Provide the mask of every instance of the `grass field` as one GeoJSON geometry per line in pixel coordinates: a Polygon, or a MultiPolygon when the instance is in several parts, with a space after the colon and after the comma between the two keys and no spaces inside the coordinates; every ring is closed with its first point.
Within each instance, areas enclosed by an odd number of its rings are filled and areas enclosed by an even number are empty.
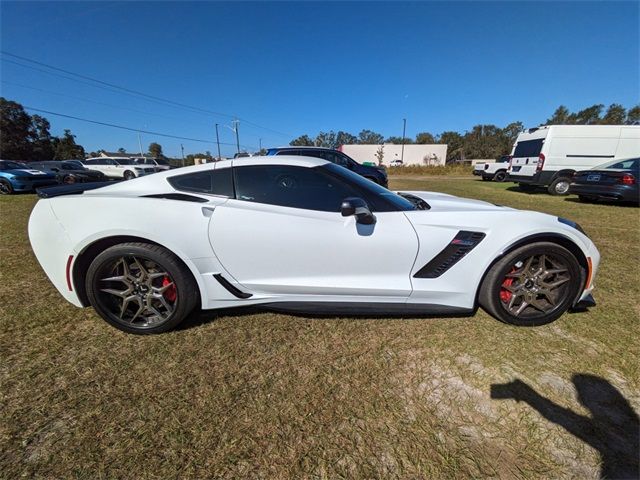
{"type": "Polygon", "coordinates": [[[585,313],[567,314],[551,325],[526,330],[501,324],[480,311],[472,318],[392,319],[307,318],[268,313],[233,312],[229,314],[199,313],[180,331],[152,337],[128,336],[107,325],[90,309],[77,309],[62,300],[36,262],[27,240],[27,218],[36,198],[32,194],[0,198],[0,477],[174,478],[178,477],[323,478],[460,478],[492,476],[506,478],[593,478],[634,474],[638,457],[638,412],[640,408],[640,275],[640,216],[637,208],[576,203],[570,199],[509,191],[510,185],[468,179],[392,177],[392,188],[435,190],[568,217],[580,223],[598,246],[603,257],[594,295],[599,305],[585,313]]]}

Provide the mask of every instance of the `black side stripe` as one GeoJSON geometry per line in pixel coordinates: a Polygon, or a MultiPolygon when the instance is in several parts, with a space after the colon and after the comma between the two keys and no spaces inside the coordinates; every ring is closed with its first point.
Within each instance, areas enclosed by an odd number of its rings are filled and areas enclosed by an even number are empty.
{"type": "Polygon", "coordinates": [[[449,244],[437,255],[417,272],[413,278],[437,278],[447,271],[459,261],[484,239],[485,234],[481,232],[463,231],[459,231],[449,244]]]}
{"type": "Polygon", "coordinates": [[[220,274],[213,274],[214,278],[228,291],[233,295],[238,298],[245,299],[252,297],[252,294],[246,293],[240,290],[233,285],[226,279],[220,274]]]}

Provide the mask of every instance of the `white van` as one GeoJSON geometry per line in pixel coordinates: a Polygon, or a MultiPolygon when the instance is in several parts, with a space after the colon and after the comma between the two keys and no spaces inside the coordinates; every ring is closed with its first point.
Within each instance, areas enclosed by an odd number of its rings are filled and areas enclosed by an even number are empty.
{"type": "Polygon", "coordinates": [[[576,171],[590,169],[609,161],[640,156],[640,126],[602,125],[552,125],[529,129],[519,134],[512,151],[507,180],[518,183],[523,190],[531,189],[540,186],[547,186],[550,194],[557,195],[564,195],[568,193],[571,178],[576,171]]]}

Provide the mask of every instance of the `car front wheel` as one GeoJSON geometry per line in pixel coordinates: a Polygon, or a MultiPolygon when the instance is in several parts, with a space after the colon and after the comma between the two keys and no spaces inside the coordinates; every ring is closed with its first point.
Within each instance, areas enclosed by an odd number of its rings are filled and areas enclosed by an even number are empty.
{"type": "Polygon", "coordinates": [[[191,273],[173,253],[158,245],[139,243],[124,243],[107,248],[93,260],[88,269],[85,286],[90,303],[101,317],[111,325],[125,332],[139,334],[148,334],[165,332],[174,328],[195,308],[199,296],[197,285],[191,273]]]}
{"type": "Polygon", "coordinates": [[[493,180],[497,182],[504,182],[506,178],[506,172],[502,171],[498,171],[494,176],[493,180]]]}
{"type": "Polygon", "coordinates": [[[550,184],[548,188],[548,192],[552,195],[567,195],[569,192],[569,188],[571,181],[568,177],[559,177],[550,184]]]}
{"type": "Polygon", "coordinates": [[[0,195],[8,195],[13,193],[13,188],[10,182],[4,179],[0,179],[0,195]]]}
{"type": "Polygon", "coordinates": [[[554,321],[570,308],[582,287],[582,273],[580,265],[574,255],[562,246],[548,242],[538,242],[518,248],[508,254],[492,266],[481,285],[479,303],[486,311],[499,320],[511,324],[521,326],[534,326],[546,324],[554,321]]]}

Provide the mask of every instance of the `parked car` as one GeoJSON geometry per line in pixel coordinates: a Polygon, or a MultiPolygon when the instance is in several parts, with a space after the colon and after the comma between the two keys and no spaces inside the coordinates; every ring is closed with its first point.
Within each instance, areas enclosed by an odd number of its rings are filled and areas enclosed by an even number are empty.
{"type": "Polygon", "coordinates": [[[29,219],[29,237],[36,257],[59,292],[75,306],[92,306],[108,323],[124,331],[143,334],[164,332],[177,326],[194,308],[213,309],[253,305],[267,309],[305,313],[376,315],[472,314],[479,305],[503,322],[526,326],[540,325],[556,320],[569,308],[593,305],[591,294],[599,259],[598,250],[579,225],[569,220],[533,211],[521,211],[484,202],[430,192],[391,192],[352,171],[321,159],[295,156],[272,156],[239,159],[182,168],[100,188],[80,184],[43,189],[29,219]]]}
{"type": "Polygon", "coordinates": [[[288,155],[314,157],[323,159],[330,162],[344,167],[384,187],[388,187],[388,179],[386,169],[383,167],[362,165],[340,151],[333,149],[317,147],[280,147],[278,148],[272,148],[267,150],[267,156],[280,155],[288,155]]]}
{"type": "Polygon", "coordinates": [[[573,177],[569,189],[569,193],[578,195],[580,201],[610,200],[640,203],[640,192],[638,183],[640,179],[640,158],[625,159],[606,163],[594,169],[577,172],[573,177]]]}
{"type": "Polygon", "coordinates": [[[84,160],[84,165],[88,168],[99,171],[109,178],[129,180],[138,177],[154,173],[158,170],[155,166],[139,165],[132,159],[127,157],[97,157],[84,160]]]}
{"type": "Polygon", "coordinates": [[[490,163],[482,163],[475,165],[473,173],[475,175],[480,175],[484,181],[492,181],[501,182],[506,181],[508,165],[511,157],[507,155],[501,157],[494,162],[490,163]]]}
{"type": "Polygon", "coordinates": [[[402,160],[398,159],[395,159],[391,161],[390,164],[391,167],[400,167],[404,165],[402,160]]]}
{"type": "Polygon", "coordinates": [[[58,184],[55,175],[32,168],[20,162],[5,160],[0,160],[0,194],[5,195],[11,194],[17,192],[30,192],[39,187],[43,187],[58,184]]]}
{"type": "Polygon", "coordinates": [[[154,167],[158,171],[163,171],[168,170],[175,167],[171,166],[167,160],[159,158],[151,158],[147,157],[143,158],[142,157],[138,158],[134,158],[135,163],[138,165],[144,165],[154,167]]]}
{"type": "Polygon", "coordinates": [[[54,174],[58,182],[62,184],[72,184],[78,182],[95,182],[106,181],[107,177],[100,171],[88,169],[83,165],[78,166],[75,162],[67,161],[44,161],[40,162],[31,162],[28,166],[45,172],[54,174]]]}
{"type": "Polygon", "coordinates": [[[569,187],[574,172],[593,168],[604,162],[640,156],[640,126],[600,125],[555,125],[533,128],[519,134],[513,149],[511,161],[507,171],[507,180],[519,183],[522,190],[529,190],[542,186],[546,187],[551,195],[565,195],[569,193],[569,187]]]}

